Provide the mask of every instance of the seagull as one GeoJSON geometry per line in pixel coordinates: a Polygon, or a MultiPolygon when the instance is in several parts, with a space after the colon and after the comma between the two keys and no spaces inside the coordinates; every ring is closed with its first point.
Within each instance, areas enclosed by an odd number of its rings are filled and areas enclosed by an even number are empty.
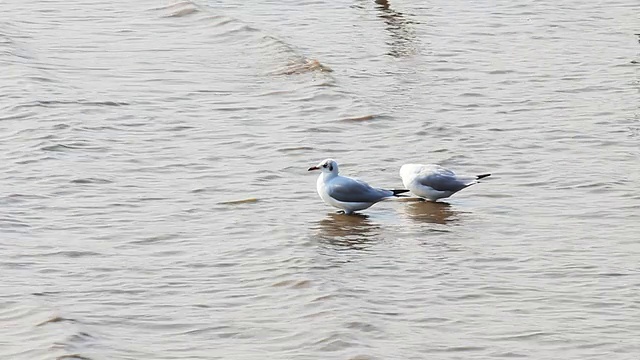
{"type": "Polygon", "coordinates": [[[461,176],[457,175],[452,171],[441,166],[433,164],[426,165],[418,164],[404,164],[401,168],[399,172],[405,187],[415,194],[430,201],[436,201],[442,198],[446,198],[461,190],[478,182],[477,180],[490,176],[492,174],[483,174],[475,176],[461,176]]]}
{"type": "Polygon", "coordinates": [[[317,191],[323,201],[327,204],[343,210],[345,214],[351,214],[355,211],[366,209],[380,201],[390,197],[396,196],[410,190],[390,190],[374,188],[369,185],[364,181],[348,177],[338,175],[338,165],[336,161],[332,159],[325,159],[316,166],[309,167],[308,171],[318,170],[322,171],[317,181],[317,191]]]}

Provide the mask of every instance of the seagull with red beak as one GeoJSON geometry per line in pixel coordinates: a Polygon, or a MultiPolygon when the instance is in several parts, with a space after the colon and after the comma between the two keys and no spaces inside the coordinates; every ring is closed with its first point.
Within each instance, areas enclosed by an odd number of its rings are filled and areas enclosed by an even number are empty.
{"type": "Polygon", "coordinates": [[[321,172],[317,181],[317,191],[322,200],[327,204],[343,210],[345,214],[351,214],[355,211],[366,209],[378,202],[388,198],[396,196],[410,190],[389,190],[377,188],[373,188],[364,181],[344,176],[340,176],[337,162],[332,159],[325,159],[316,166],[309,167],[308,171],[320,170],[321,172]]]}

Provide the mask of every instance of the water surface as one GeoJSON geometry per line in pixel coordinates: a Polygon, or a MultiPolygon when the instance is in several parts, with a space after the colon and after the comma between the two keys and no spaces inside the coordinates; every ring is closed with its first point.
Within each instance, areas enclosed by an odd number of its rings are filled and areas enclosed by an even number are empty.
{"type": "Polygon", "coordinates": [[[0,20],[0,274],[0,357],[10,359],[479,359],[496,358],[635,359],[640,351],[639,280],[640,161],[638,6],[635,1],[579,2],[498,1],[494,3],[446,1],[289,1],[251,3],[229,0],[188,2],[140,1],[24,2],[8,0],[0,20]],[[344,216],[322,203],[315,192],[315,176],[305,170],[328,156],[338,160],[343,174],[360,177],[376,186],[401,187],[398,170],[404,162],[439,163],[465,174],[491,172],[495,175],[439,204],[410,201],[385,201],[356,216],[344,216]]]}

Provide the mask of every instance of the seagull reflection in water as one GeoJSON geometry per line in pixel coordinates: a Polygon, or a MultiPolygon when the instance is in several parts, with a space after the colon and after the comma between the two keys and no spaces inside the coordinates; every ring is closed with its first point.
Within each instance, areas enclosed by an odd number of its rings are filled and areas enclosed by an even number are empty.
{"type": "Polygon", "coordinates": [[[434,202],[411,198],[412,201],[407,203],[403,211],[411,218],[417,221],[429,223],[441,224],[444,225],[459,220],[457,212],[453,210],[450,204],[445,202],[434,202]]]}
{"type": "Polygon", "coordinates": [[[369,216],[360,214],[354,214],[348,215],[333,213],[329,213],[326,218],[319,221],[316,229],[317,237],[320,241],[333,247],[343,249],[353,249],[358,250],[367,248],[375,241],[380,233],[380,226],[370,221],[369,216]]]}

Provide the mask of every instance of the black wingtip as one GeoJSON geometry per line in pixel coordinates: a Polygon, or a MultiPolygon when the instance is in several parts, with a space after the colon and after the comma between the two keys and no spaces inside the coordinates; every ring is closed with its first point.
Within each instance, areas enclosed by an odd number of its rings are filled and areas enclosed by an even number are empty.
{"type": "Polygon", "coordinates": [[[393,196],[399,196],[399,194],[405,193],[409,191],[410,190],[404,189],[395,189],[391,190],[393,192],[393,196]]]}
{"type": "Polygon", "coordinates": [[[480,174],[482,175],[477,175],[476,179],[479,179],[477,180],[491,176],[491,174],[480,174]]]}

